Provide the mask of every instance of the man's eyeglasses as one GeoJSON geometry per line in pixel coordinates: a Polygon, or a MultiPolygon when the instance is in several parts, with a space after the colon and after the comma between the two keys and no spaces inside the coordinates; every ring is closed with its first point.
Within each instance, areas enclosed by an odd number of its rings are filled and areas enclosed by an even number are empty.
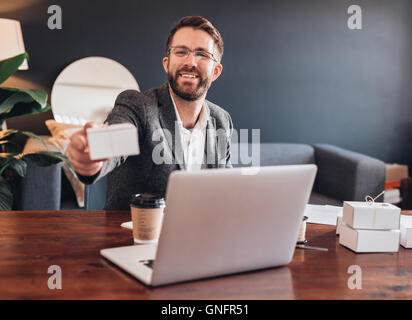
{"type": "Polygon", "coordinates": [[[191,52],[197,60],[201,61],[205,61],[212,60],[218,63],[217,59],[215,58],[213,54],[207,51],[200,49],[198,49],[192,50],[185,47],[175,46],[177,47],[170,47],[168,51],[174,55],[180,58],[187,58],[191,52]]]}

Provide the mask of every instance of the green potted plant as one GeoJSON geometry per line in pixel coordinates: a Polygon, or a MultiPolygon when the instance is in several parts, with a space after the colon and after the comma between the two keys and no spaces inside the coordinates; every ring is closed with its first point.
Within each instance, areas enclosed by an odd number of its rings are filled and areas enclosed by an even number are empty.
{"type": "MultiPolygon", "coordinates": [[[[10,129],[0,131],[0,210],[12,210],[14,198],[10,182],[11,178],[14,174],[9,173],[14,173],[21,177],[25,176],[28,163],[40,166],[49,166],[63,161],[67,164],[68,168],[74,172],[66,156],[59,152],[48,151],[44,151],[26,154],[22,153],[23,147],[16,144],[10,140],[17,135],[23,135],[40,140],[45,144],[41,138],[30,132],[10,129]]],[[[14,88],[0,87],[0,129],[3,125],[5,120],[13,117],[44,112],[50,110],[50,106],[47,102],[47,93],[41,90],[23,90],[14,88]]],[[[27,52],[14,57],[0,61],[0,85],[10,77],[28,57],[27,52]]]]}

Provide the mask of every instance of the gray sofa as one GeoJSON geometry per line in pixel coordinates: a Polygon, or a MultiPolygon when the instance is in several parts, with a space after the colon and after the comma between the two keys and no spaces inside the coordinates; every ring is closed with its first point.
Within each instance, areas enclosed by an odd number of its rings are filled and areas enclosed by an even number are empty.
{"type": "MultiPolygon", "coordinates": [[[[317,164],[318,170],[312,194],[309,203],[314,204],[322,204],[341,205],[344,200],[363,201],[366,195],[377,195],[384,189],[385,173],[385,167],[383,162],[374,158],[327,144],[317,144],[313,145],[289,143],[260,143],[260,166],[299,164],[317,164]]],[[[17,210],[60,210],[61,181],[60,174],[61,169],[60,165],[50,167],[42,168],[32,166],[28,168],[27,176],[21,181],[19,201],[16,205],[17,210]]],[[[102,179],[95,184],[86,186],[85,195],[85,209],[103,209],[106,191],[106,179],[102,179]]],[[[234,167],[245,166],[244,164],[234,163],[234,167]]],[[[234,152],[238,152],[241,148],[237,148],[234,152]]]]}
{"type": "MultiPolygon", "coordinates": [[[[316,164],[318,168],[313,190],[310,198],[309,203],[314,204],[319,204],[342,205],[343,201],[363,201],[366,195],[377,195],[384,189],[385,175],[385,166],[383,162],[377,159],[358,153],[346,150],[332,145],[324,144],[318,144],[312,145],[288,143],[261,143],[260,148],[260,166],[300,164],[316,164]]],[[[235,164],[234,167],[245,166],[241,164],[235,164]]]]}

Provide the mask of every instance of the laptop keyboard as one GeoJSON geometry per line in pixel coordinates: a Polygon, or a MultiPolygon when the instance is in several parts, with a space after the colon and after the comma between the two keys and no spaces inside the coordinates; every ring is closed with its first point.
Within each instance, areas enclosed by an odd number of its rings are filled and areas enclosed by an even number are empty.
{"type": "Polygon", "coordinates": [[[149,268],[153,269],[151,268],[153,268],[153,264],[154,260],[153,259],[149,259],[147,260],[139,260],[139,263],[141,263],[149,268]]]}

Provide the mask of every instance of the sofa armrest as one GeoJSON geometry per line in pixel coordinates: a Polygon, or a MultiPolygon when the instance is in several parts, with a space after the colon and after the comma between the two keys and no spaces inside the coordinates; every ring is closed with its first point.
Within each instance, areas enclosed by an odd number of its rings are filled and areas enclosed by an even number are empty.
{"type": "Polygon", "coordinates": [[[107,175],[92,184],[85,184],[85,210],[100,210],[104,209],[105,205],[107,188],[107,175]]]}
{"type": "Polygon", "coordinates": [[[61,163],[59,163],[54,165],[43,167],[28,164],[27,167],[26,176],[20,179],[18,184],[19,188],[18,195],[15,196],[15,208],[18,210],[60,210],[61,206],[61,163]]]}
{"type": "MultiPolygon", "coordinates": [[[[383,161],[358,153],[346,150],[335,146],[324,144],[317,144],[313,146],[315,150],[315,159],[318,169],[315,185],[316,190],[320,193],[342,201],[364,201],[366,195],[376,196],[384,190],[385,176],[385,166],[383,161]]],[[[376,201],[382,201],[383,197],[381,197],[376,201]]]]}

